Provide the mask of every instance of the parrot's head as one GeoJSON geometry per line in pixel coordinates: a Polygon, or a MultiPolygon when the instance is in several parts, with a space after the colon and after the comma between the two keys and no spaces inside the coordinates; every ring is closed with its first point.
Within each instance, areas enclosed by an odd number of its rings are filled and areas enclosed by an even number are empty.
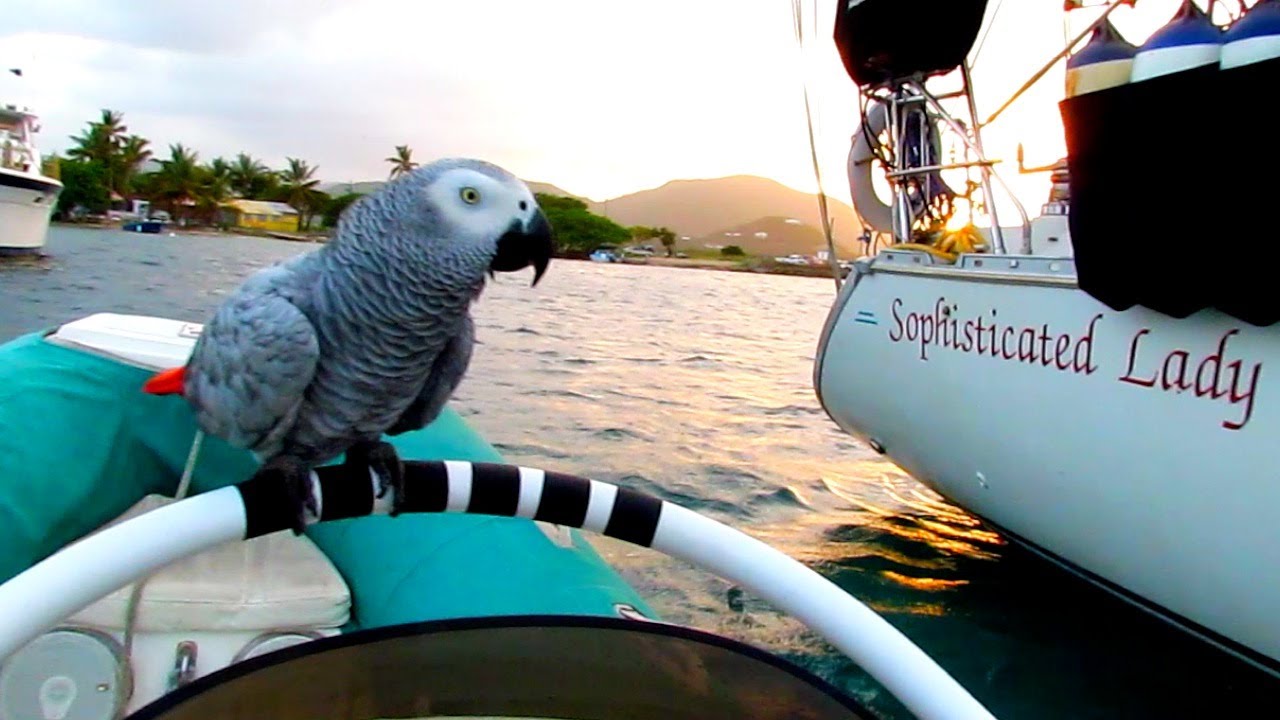
{"type": "Polygon", "coordinates": [[[545,272],[555,248],[552,227],[531,191],[523,181],[499,167],[483,161],[470,159],[446,159],[418,168],[393,184],[397,214],[404,229],[425,243],[435,243],[430,252],[433,258],[482,274],[515,271],[530,266],[534,268],[533,285],[537,283],[545,272]]]}

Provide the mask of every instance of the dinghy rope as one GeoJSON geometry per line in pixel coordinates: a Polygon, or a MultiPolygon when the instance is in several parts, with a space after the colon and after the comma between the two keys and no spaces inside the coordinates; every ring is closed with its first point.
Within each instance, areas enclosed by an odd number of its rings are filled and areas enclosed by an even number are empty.
{"type": "MultiPolygon", "coordinates": [[[[925,653],[879,615],[817,572],[769,545],[687,508],[629,489],[568,474],[511,465],[454,461],[405,461],[401,512],[430,513],[448,512],[526,518],[595,532],[661,552],[729,580],[797,619],[854,661],[922,720],[990,718],[994,717],[925,653]]],[[[290,528],[295,514],[287,489],[279,482],[251,480],[174,502],[102,530],[68,546],[0,586],[0,661],[67,617],[113,591],[181,559],[228,542],[261,536],[290,528]]],[[[379,477],[365,468],[337,465],[315,469],[312,480],[319,512],[310,522],[324,522],[391,512],[391,494],[378,498],[379,477]]]]}
{"type": "MultiPolygon", "coordinates": [[[[139,609],[149,576],[137,580],[132,586],[126,606],[122,642],[123,652],[126,657],[131,657],[139,609]]],[[[201,430],[197,430],[194,435],[192,444],[189,450],[183,471],[173,497],[174,500],[181,500],[187,496],[205,433],[201,430]]]]}

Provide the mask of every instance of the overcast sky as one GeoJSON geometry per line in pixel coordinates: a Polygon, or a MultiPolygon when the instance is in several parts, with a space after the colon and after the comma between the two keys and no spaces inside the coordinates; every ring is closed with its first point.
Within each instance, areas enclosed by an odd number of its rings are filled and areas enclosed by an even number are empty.
{"type": "MultiPolygon", "coordinates": [[[[199,151],[202,160],[248,152],[279,168],[290,155],[316,164],[326,182],[385,178],[394,145],[409,144],[418,160],[464,155],[489,159],[530,180],[548,181],[574,193],[600,199],[659,185],[672,179],[748,173],[767,176],[809,192],[815,188],[803,115],[801,79],[808,76],[819,112],[818,131],[827,191],[848,201],[844,163],[855,122],[856,90],[844,73],[830,38],[836,0],[819,0],[807,26],[809,50],[799,53],[788,0],[454,0],[370,0],[225,0],[219,3],[101,0],[0,1],[6,23],[0,31],[0,62],[26,70],[19,91],[6,73],[5,99],[18,92],[43,119],[42,148],[61,151],[104,106],[123,112],[129,129],[151,139],[156,155],[167,155],[168,143],[181,142],[199,151]]],[[[1064,42],[1062,0],[1005,0],[976,66],[980,108],[990,112],[1064,42]]],[[[1012,159],[1015,143],[1025,142],[1029,162],[1052,162],[1064,153],[1056,103],[1062,95],[1061,67],[989,131],[989,152],[1012,159]]],[[[1176,9],[1176,0],[1147,0],[1137,11],[1119,10],[1116,22],[1131,40],[1140,41],[1176,9]]],[[[1044,178],[1018,178],[1007,168],[1021,196],[1034,210],[1044,198],[1044,178]]]]}

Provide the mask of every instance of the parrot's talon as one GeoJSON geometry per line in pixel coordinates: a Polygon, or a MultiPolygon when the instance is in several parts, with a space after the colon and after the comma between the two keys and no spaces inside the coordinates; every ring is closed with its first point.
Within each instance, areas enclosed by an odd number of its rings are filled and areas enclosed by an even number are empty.
{"type": "Polygon", "coordinates": [[[347,450],[345,463],[368,468],[378,476],[378,488],[375,498],[382,499],[390,491],[392,495],[392,506],[389,514],[394,517],[401,512],[404,500],[404,466],[392,444],[380,441],[376,442],[358,443],[347,450]]]}
{"type": "Polygon", "coordinates": [[[269,481],[283,483],[295,514],[291,526],[295,535],[302,535],[308,523],[308,518],[319,518],[320,508],[313,488],[310,468],[298,459],[284,454],[273,458],[263,465],[255,474],[254,479],[265,478],[269,481]]]}

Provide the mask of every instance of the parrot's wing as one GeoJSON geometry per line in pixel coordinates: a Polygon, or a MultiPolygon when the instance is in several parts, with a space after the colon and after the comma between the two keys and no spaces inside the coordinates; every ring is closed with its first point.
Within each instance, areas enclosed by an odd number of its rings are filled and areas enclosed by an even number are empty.
{"type": "Polygon", "coordinates": [[[430,373],[420,393],[391,428],[386,432],[390,435],[396,435],[424,427],[436,418],[460,383],[469,365],[474,343],[474,327],[470,316],[464,316],[459,332],[452,338],[435,359],[430,373]]]}
{"type": "Polygon", "coordinates": [[[248,285],[222,306],[201,334],[189,361],[186,396],[197,410],[198,423],[208,433],[222,438],[233,446],[250,448],[263,457],[272,455],[292,425],[307,388],[315,374],[320,348],[311,322],[293,303],[270,289],[248,285]]]}

